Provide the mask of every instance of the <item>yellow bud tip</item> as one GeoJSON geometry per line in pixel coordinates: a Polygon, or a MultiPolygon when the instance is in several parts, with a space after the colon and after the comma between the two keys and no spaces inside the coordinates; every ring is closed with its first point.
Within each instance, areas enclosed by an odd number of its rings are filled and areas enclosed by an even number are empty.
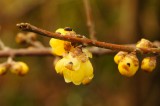
{"type": "Polygon", "coordinates": [[[15,74],[22,76],[26,75],[28,73],[29,69],[29,68],[26,63],[19,61],[20,62],[16,62],[11,66],[10,71],[15,74]]]}
{"type": "Polygon", "coordinates": [[[123,51],[118,52],[114,57],[114,60],[117,65],[128,53],[123,51]]]}
{"type": "Polygon", "coordinates": [[[147,57],[142,60],[141,69],[146,72],[152,72],[156,67],[156,57],[155,56],[153,57],[147,57]]]}
{"type": "Polygon", "coordinates": [[[16,43],[23,44],[27,43],[26,42],[26,38],[25,34],[21,33],[18,33],[15,39],[16,41],[16,43]]]}
{"type": "Polygon", "coordinates": [[[152,42],[146,39],[142,38],[136,45],[137,48],[152,48],[154,46],[152,42]]]}
{"type": "Polygon", "coordinates": [[[76,34],[71,28],[67,27],[65,28],[60,28],[55,31],[55,33],[57,33],[63,35],[72,35],[76,34]]]}

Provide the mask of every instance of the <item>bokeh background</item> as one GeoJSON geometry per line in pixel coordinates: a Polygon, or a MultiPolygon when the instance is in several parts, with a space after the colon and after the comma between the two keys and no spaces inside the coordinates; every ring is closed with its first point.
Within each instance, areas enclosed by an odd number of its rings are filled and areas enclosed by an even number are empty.
{"type": "MultiPolygon", "coordinates": [[[[0,106],[160,106],[160,61],[158,60],[157,68],[151,73],[146,73],[139,70],[133,78],[127,78],[120,75],[117,69],[117,65],[113,61],[113,55],[104,55],[102,56],[94,56],[92,60],[95,76],[93,80],[89,85],[85,86],[82,85],[78,86],[71,84],[66,84],[61,76],[56,74],[53,65],[53,61],[54,57],[23,57],[15,58],[15,60],[21,60],[27,63],[30,67],[30,71],[28,75],[21,77],[8,73],[4,76],[0,76],[0,106]]],[[[98,40],[103,41],[120,44],[124,44],[135,43],[142,38],[146,38],[152,41],[160,40],[160,0],[90,0],[90,4],[92,9],[92,14],[95,25],[96,36],[98,40]]],[[[5,44],[13,48],[19,48],[24,47],[15,43],[14,39],[19,30],[17,29],[16,24],[22,22],[27,22],[50,31],[55,31],[57,28],[69,26],[73,28],[76,32],[87,36],[89,35],[86,23],[86,18],[83,0],[0,0],[0,37],[5,44]]],[[[39,36],[39,40],[46,46],[48,47],[49,38],[39,36]]],[[[0,61],[4,62],[7,58],[1,58],[0,61]]]]}

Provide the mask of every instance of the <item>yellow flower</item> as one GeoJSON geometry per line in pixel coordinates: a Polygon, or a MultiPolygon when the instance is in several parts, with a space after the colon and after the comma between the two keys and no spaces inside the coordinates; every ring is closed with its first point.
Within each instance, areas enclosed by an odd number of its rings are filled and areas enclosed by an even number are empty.
{"type": "MultiPolygon", "coordinates": [[[[65,52],[70,51],[71,48],[72,50],[73,46],[72,47],[71,42],[61,40],[53,38],[51,38],[49,43],[52,48],[52,53],[59,56],[62,56],[65,52]]],[[[60,28],[55,31],[55,32],[60,34],[63,35],[75,35],[76,34],[71,28],[65,27],[67,28],[60,28]]]]}
{"type": "Polygon", "coordinates": [[[70,52],[68,55],[64,57],[60,60],[57,63],[55,67],[56,72],[62,74],[63,74],[64,78],[66,83],[72,82],[76,85],[85,84],[89,83],[92,79],[94,75],[93,74],[93,68],[91,63],[88,58],[86,61],[81,61],[77,56],[75,57],[74,58],[70,52]]]}
{"type": "Polygon", "coordinates": [[[120,73],[125,76],[130,77],[134,75],[137,71],[139,67],[139,62],[135,54],[130,53],[130,54],[127,55],[119,62],[118,67],[120,73]]]}
{"type": "Polygon", "coordinates": [[[128,53],[123,51],[118,52],[114,57],[114,60],[117,65],[128,53]]]}
{"type": "Polygon", "coordinates": [[[155,69],[156,65],[156,57],[155,56],[153,57],[147,57],[142,60],[141,69],[146,72],[151,72],[155,69]]]}
{"type": "Polygon", "coordinates": [[[10,71],[15,74],[20,75],[22,76],[27,74],[29,70],[29,68],[26,63],[19,61],[20,62],[16,62],[13,64],[12,65],[10,68],[10,71]]]}

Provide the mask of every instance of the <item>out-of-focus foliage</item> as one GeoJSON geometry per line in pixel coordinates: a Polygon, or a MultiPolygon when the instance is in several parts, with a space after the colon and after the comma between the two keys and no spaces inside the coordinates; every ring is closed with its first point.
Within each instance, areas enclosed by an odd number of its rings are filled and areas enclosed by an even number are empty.
{"type": "MultiPolygon", "coordinates": [[[[15,58],[15,60],[23,60],[29,65],[30,71],[27,76],[21,77],[8,73],[4,76],[0,76],[0,106],[65,106],[143,106],[156,106],[160,104],[159,100],[160,92],[160,65],[156,65],[158,66],[155,71],[149,74],[142,72],[140,69],[133,78],[127,78],[119,74],[117,67],[113,60],[114,55],[106,55],[104,56],[93,56],[92,62],[93,64],[95,76],[91,84],[84,86],[75,86],[72,84],[66,84],[63,79],[63,78],[56,74],[52,63],[54,57],[27,57],[15,58]]],[[[152,41],[155,40],[160,40],[160,2],[159,0],[90,0],[95,26],[96,36],[99,40],[122,44],[130,43],[134,43],[143,37],[152,41]]],[[[21,22],[27,22],[50,31],[55,31],[55,29],[62,27],[70,26],[78,33],[88,36],[88,30],[86,24],[85,10],[83,4],[83,0],[0,0],[0,36],[7,46],[15,47],[23,47],[16,44],[14,41],[16,35],[19,31],[15,25],[21,22]]],[[[38,38],[48,47],[49,38],[43,37],[38,38]]],[[[2,58],[0,61],[6,60],[2,58]]],[[[160,64],[159,59],[157,64],[160,64]]]]}

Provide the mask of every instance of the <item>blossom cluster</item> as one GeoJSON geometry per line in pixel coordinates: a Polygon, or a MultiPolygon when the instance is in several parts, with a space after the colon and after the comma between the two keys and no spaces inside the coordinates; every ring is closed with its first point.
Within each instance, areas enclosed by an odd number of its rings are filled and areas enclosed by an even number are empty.
{"type": "MultiPolygon", "coordinates": [[[[122,51],[121,51],[117,53],[114,58],[115,63],[119,64],[118,65],[118,69],[120,73],[121,74],[125,76],[130,77],[134,75],[136,75],[134,74],[138,71],[139,67],[139,61],[136,55],[136,52],[132,52],[130,53],[122,51]]],[[[155,69],[156,65],[156,56],[148,56],[150,57],[146,57],[142,60],[141,65],[142,66],[140,66],[143,71],[147,72],[151,72],[155,69]]],[[[152,42],[149,42],[151,41],[145,39],[141,39],[141,41],[140,41],[136,44],[136,48],[138,49],[147,48],[155,48],[155,47],[152,42]]]]}
{"type": "MultiPolygon", "coordinates": [[[[52,52],[55,56],[56,55],[63,57],[59,60],[57,62],[55,65],[55,69],[57,73],[63,75],[64,79],[66,83],[70,83],[71,82],[76,85],[84,84],[88,84],[92,79],[94,77],[93,72],[93,68],[91,63],[89,59],[90,58],[92,58],[92,54],[84,47],[83,46],[78,44],[74,44],[68,41],[61,40],[53,38],[51,38],[49,43],[52,48],[52,52]]],[[[77,36],[76,34],[71,28],[67,27],[65,28],[60,28],[56,30],[56,33],[66,36],[66,35],[77,36]]]]}

